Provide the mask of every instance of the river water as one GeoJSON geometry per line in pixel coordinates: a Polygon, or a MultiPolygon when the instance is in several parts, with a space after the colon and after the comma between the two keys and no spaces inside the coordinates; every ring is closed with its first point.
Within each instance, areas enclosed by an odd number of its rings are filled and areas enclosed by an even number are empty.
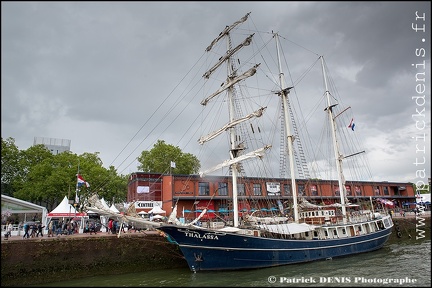
{"type": "Polygon", "coordinates": [[[307,287],[312,286],[343,287],[431,287],[431,241],[429,235],[428,240],[416,240],[414,236],[412,239],[389,242],[380,250],[353,256],[322,261],[255,270],[222,272],[203,272],[193,273],[188,268],[161,270],[127,274],[97,276],[45,284],[44,287],[139,287],[183,287],[187,286],[196,287],[277,287],[300,286],[307,287]]]}

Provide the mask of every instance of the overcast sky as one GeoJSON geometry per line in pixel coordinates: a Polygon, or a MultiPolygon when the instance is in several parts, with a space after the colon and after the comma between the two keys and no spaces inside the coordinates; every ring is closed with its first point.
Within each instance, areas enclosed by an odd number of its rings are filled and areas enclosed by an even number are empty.
{"type": "MultiPolygon", "coordinates": [[[[250,12],[255,25],[266,31],[278,31],[326,56],[327,61],[341,74],[339,86],[355,95],[357,129],[361,129],[366,144],[374,179],[378,181],[415,182],[426,179],[416,171],[426,169],[426,177],[430,177],[430,107],[430,16],[430,2],[230,2],[15,2],[1,1],[1,138],[13,137],[19,149],[24,150],[31,146],[35,137],[47,137],[71,140],[71,151],[77,154],[98,152],[105,166],[114,165],[123,174],[137,171],[134,159],[143,150],[150,150],[155,142],[141,140],[139,132],[153,112],[171,92],[209,44],[223,28],[250,12]],[[426,73],[426,92],[416,92],[416,73],[426,73]],[[419,28],[426,24],[426,32],[412,30],[412,23],[417,23],[419,28]],[[411,97],[425,95],[426,103],[415,102],[411,97]],[[416,120],[425,121],[427,126],[416,127],[416,120]],[[123,150],[131,140],[135,141],[128,152],[123,150]],[[416,158],[422,161],[425,156],[426,163],[415,166],[416,158]],[[417,138],[425,133],[427,141],[423,142],[417,138]],[[418,16],[426,15],[426,21],[416,18],[416,10],[418,16]],[[423,109],[421,116],[412,116],[423,109]],[[425,148],[427,153],[416,151],[425,148]]],[[[175,134],[182,121],[177,121],[157,136],[170,144],[177,145],[179,135],[175,134]]]]}

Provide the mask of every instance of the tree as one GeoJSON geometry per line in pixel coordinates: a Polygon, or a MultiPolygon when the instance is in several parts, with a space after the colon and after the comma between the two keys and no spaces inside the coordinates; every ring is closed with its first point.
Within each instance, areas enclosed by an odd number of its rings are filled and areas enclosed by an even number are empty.
{"type": "Polygon", "coordinates": [[[44,145],[40,144],[28,148],[27,150],[21,150],[18,165],[20,173],[15,177],[12,184],[14,190],[13,197],[32,202],[40,205],[44,195],[38,195],[37,191],[39,191],[40,187],[31,185],[34,184],[32,180],[36,177],[42,177],[37,181],[46,181],[45,185],[49,184],[44,177],[48,170],[46,166],[41,166],[52,161],[54,156],[44,145]],[[39,170],[39,176],[34,174],[39,170]],[[41,171],[45,174],[40,175],[41,171]]]}
{"type": "Polygon", "coordinates": [[[38,145],[32,146],[26,150],[19,150],[15,144],[14,138],[9,138],[5,140],[2,138],[2,168],[1,172],[2,182],[2,193],[46,207],[51,211],[66,195],[69,200],[74,200],[77,192],[80,199],[80,205],[94,192],[107,199],[112,199],[117,202],[125,201],[127,196],[127,176],[119,175],[112,165],[109,169],[104,168],[98,152],[94,153],[85,153],[78,155],[68,151],[54,155],[43,145],[38,145]],[[90,187],[77,187],[77,173],[83,176],[84,179],[91,184],[90,187]]]}
{"type": "Polygon", "coordinates": [[[99,152],[91,153],[86,153],[76,156],[73,174],[69,172],[69,179],[71,177],[73,185],[73,193],[69,199],[75,199],[75,190],[78,189],[77,192],[79,199],[79,204],[81,209],[91,195],[95,194],[106,199],[113,199],[116,203],[126,201],[127,193],[127,176],[119,175],[112,165],[107,169],[103,167],[103,163],[99,156],[99,152]],[[89,188],[85,186],[77,187],[77,172],[90,184],[89,188]]]}
{"type": "Polygon", "coordinates": [[[18,148],[15,144],[15,140],[10,137],[5,140],[1,137],[1,188],[2,194],[13,196],[13,188],[12,184],[14,180],[20,173],[20,166],[18,165],[20,157],[20,152],[18,148]]]}
{"type": "Polygon", "coordinates": [[[150,151],[143,151],[138,158],[138,162],[141,164],[137,167],[139,171],[167,174],[170,170],[177,174],[196,174],[201,166],[197,157],[189,153],[183,153],[179,147],[168,144],[166,144],[164,140],[158,140],[150,151]],[[175,162],[175,168],[171,168],[171,162],[175,162]]]}
{"type": "Polygon", "coordinates": [[[421,184],[419,185],[413,184],[414,190],[415,191],[421,194],[429,194],[430,192],[430,185],[428,184],[421,184]]]}
{"type": "MultiPolygon", "coordinates": [[[[80,202],[81,204],[86,202],[86,199],[95,193],[101,198],[108,200],[108,202],[114,201],[116,203],[125,202],[127,197],[127,190],[128,176],[119,175],[113,166],[110,166],[108,170],[101,165],[95,165],[95,162],[91,165],[86,164],[81,167],[83,167],[82,174],[83,178],[90,184],[89,188],[82,187],[79,191],[80,202]]],[[[92,159],[92,157],[88,158],[88,153],[85,155],[88,159],[92,159]]]]}

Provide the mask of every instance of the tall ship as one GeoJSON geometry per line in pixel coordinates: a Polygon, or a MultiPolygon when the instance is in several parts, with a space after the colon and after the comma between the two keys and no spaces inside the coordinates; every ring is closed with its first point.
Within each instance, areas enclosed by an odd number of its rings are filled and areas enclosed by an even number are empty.
{"type": "MultiPolygon", "coordinates": [[[[201,76],[208,83],[212,80],[219,81],[219,87],[199,102],[211,115],[202,118],[213,130],[199,138],[199,143],[204,146],[209,142],[219,140],[213,148],[218,151],[225,138],[227,155],[225,160],[199,173],[202,178],[216,171],[224,170],[232,176],[232,188],[231,211],[229,219],[225,219],[223,227],[201,227],[199,219],[209,211],[205,208],[196,219],[188,223],[177,220],[176,206],[168,222],[155,227],[166,235],[170,241],[178,245],[192,271],[233,270],[263,268],[321,260],[367,252],[379,249],[386,243],[392,231],[393,223],[390,215],[384,211],[377,211],[371,204],[370,209],[362,209],[348,202],[346,195],[343,160],[350,158],[350,165],[355,165],[355,158],[365,151],[360,151],[347,155],[342,154],[339,134],[340,130],[354,130],[353,122],[338,124],[349,108],[339,108],[337,100],[330,90],[327,66],[323,56],[318,56],[314,65],[320,65],[324,84],[321,92],[310,100],[322,105],[328,129],[331,147],[319,142],[317,148],[331,151],[331,157],[338,181],[340,203],[322,204],[309,203],[296,188],[296,177],[305,175],[307,171],[302,164],[302,149],[300,133],[302,122],[296,122],[291,103],[296,100],[290,97],[296,89],[296,84],[287,86],[282,66],[281,39],[285,39],[276,32],[246,34],[247,29],[240,28],[250,18],[250,12],[238,21],[224,28],[205,50],[217,56],[216,60],[201,76]],[[278,202],[278,207],[256,207],[257,203],[239,203],[239,184],[248,171],[263,176],[269,169],[266,157],[272,158],[273,140],[281,143],[279,151],[281,170],[291,176],[292,203],[278,202]],[[279,137],[261,131],[276,123],[282,131],[279,137]],[[259,71],[275,85],[262,88],[263,78],[257,79],[259,71]],[[269,124],[263,123],[263,116],[266,112],[274,116],[269,124]],[[264,50],[274,52],[273,58],[264,59],[264,50]],[[238,44],[234,44],[234,37],[240,35],[245,37],[238,44]],[[263,42],[258,46],[251,45],[256,37],[263,42]],[[272,62],[276,63],[277,73],[270,71],[272,62]],[[217,44],[225,48],[223,53],[216,49],[217,44]],[[254,50],[249,53],[240,53],[247,48],[254,50]],[[261,63],[254,63],[253,59],[260,59],[261,63]],[[223,78],[219,70],[227,72],[223,78]],[[222,114],[228,117],[221,122],[222,114]],[[222,123],[219,127],[215,126],[218,121],[222,123]],[[223,111],[222,105],[228,106],[223,111]]],[[[327,163],[322,158],[320,167],[327,163]]]]}
{"type": "MultiPolygon", "coordinates": [[[[139,217],[132,204],[124,215],[117,215],[122,221],[140,223],[158,230],[180,249],[192,272],[205,271],[254,269],[301,263],[354,255],[381,249],[392,233],[393,221],[383,206],[375,208],[372,200],[364,205],[348,202],[345,179],[365,180],[366,176],[359,168],[368,168],[365,153],[355,142],[356,131],[351,108],[343,105],[323,56],[304,49],[309,57],[290,49],[287,54],[284,43],[303,49],[276,31],[264,32],[257,30],[248,12],[243,18],[224,28],[205,50],[206,58],[198,75],[203,84],[187,83],[197,91],[184,94],[198,101],[201,111],[186,110],[189,118],[197,115],[195,122],[202,126],[197,130],[203,133],[197,138],[203,169],[199,174],[204,185],[206,177],[217,175],[229,176],[230,180],[227,186],[220,185],[217,189],[218,196],[226,197],[226,205],[218,207],[204,207],[194,212],[192,219],[185,221],[184,212],[177,208],[177,203],[172,203],[173,210],[166,221],[154,222],[139,217]],[[297,179],[322,179],[337,180],[337,202],[306,201],[305,190],[314,188],[296,184],[297,179]],[[279,178],[288,179],[290,184],[267,183],[267,195],[263,194],[259,185],[244,185],[246,176],[258,179],[274,179],[276,169],[279,173],[279,178]],[[203,225],[202,221],[209,214],[216,215],[215,225],[203,225]],[[302,60],[301,65],[289,68],[289,57],[302,60]],[[277,197],[283,191],[293,195],[289,202],[277,197]],[[319,84],[312,85],[309,79],[317,76],[319,84]],[[212,152],[208,153],[201,152],[207,149],[212,152]]],[[[108,216],[115,216],[94,195],[89,200],[89,209],[108,216]]],[[[211,200],[214,195],[208,195],[208,187],[201,185],[198,192],[211,200]]],[[[187,138],[179,133],[179,138],[187,138]]]]}

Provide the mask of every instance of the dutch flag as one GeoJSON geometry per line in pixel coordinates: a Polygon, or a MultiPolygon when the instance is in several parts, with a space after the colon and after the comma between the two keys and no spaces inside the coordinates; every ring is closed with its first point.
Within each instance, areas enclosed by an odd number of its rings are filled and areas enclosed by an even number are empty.
{"type": "Polygon", "coordinates": [[[77,183],[78,187],[80,187],[84,185],[87,187],[90,187],[90,184],[84,180],[82,176],[79,174],[77,174],[77,183]]]}
{"type": "Polygon", "coordinates": [[[352,117],[350,124],[349,123],[348,128],[349,128],[353,129],[351,130],[354,131],[355,123],[353,123],[353,119],[352,117]]]}

